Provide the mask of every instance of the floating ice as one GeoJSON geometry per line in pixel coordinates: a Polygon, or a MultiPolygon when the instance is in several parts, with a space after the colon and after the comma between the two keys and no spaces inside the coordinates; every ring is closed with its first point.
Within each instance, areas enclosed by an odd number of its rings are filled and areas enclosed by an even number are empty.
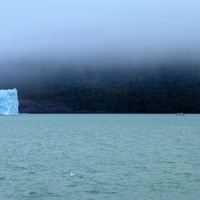
{"type": "Polygon", "coordinates": [[[18,109],[19,105],[18,98],[17,90],[15,89],[10,89],[6,90],[0,90],[0,115],[17,115],[19,113],[18,109]]]}

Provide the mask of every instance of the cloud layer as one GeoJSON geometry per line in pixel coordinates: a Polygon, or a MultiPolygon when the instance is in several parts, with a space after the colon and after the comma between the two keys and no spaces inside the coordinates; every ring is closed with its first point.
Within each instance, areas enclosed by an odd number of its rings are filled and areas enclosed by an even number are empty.
{"type": "Polygon", "coordinates": [[[197,58],[200,51],[200,41],[199,37],[200,33],[200,28],[199,24],[200,14],[199,10],[200,2],[196,0],[167,0],[169,1],[150,0],[112,0],[108,1],[104,0],[48,0],[32,0],[28,1],[24,0],[7,0],[0,2],[0,59],[14,59],[17,57],[43,57],[54,56],[59,59],[66,59],[73,58],[74,60],[103,58],[125,60],[132,61],[148,59],[173,58],[178,55],[184,57],[186,55],[193,58],[197,58]]]}

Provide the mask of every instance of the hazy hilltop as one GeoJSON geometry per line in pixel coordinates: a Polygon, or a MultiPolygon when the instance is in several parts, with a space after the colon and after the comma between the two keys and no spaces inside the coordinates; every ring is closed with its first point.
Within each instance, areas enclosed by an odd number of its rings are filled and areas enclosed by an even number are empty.
{"type": "Polygon", "coordinates": [[[114,63],[110,62],[93,65],[84,63],[81,64],[65,63],[33,61],[22,61],[8,64],[6,68],[2,66],[1,71],[0,88],[17,88],[19,92],[20,106],[20,112],[43,113],[100,113],[174,113],[178,112],[193,113],[200,113],[200,66],[198,62],[184,63],[152,64],[149,66],[146,64],[135,66],[128,63],[114,63]]]}

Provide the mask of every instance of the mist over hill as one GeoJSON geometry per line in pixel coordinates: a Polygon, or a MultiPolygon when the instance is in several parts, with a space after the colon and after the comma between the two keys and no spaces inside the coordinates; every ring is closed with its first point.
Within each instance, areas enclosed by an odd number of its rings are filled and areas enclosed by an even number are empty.
{"type": "Polygon", "coordinates": [[[200,28],[199,24],[200,14],[199,10],[200,2],[196,0],[183,1],[166,0],[168,1],[150,0],[133,1],[129,0],[92,0],[66,0],[46,1],[36,0],[21,0],[17,1],[8,0],[0,2],[0,88],[17,88],[19,92],[20,104],[20,112],[40,113],[49,112],[58,113],[65,112],[101,112],[110,113],[114,112],[125,113],[143,113],[200,112],[199,82],[200,54],[200,28]]]}
{"type": "Polygon", "coordinates": [[[189,62],[170,62],[161,64],[149,63],[149,67],[146,63],[135,65],[132,63],[113,62],[85,63],[81,64],[70,62],[37,61],[26,60],[7,64],[6,67],[1,66],[1,71],[0,88],[17,88],[19,93],[20,107],[20,112],[35,113],[175,113],[179,112],[192,113],[200,113],[200,65],[197,61],[189,62]]]}

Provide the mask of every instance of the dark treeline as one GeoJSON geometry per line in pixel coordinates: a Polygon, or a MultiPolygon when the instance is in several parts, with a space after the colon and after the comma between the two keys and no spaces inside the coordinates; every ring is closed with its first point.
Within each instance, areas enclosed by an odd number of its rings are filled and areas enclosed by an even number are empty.
{"type": "Polygon", "coordinates": [[[81,113],[135,113],[174,113],[178,112],[191,113],[200,113],[200,67],[197,65],[161,65],[153,67],[137,67],[139,68],[117,67],[94,68],[86,67],[82,68],[64,67],[60,67],[50,68],[47,66],[37,68],[27,65],[27,68],[18,68],[17,72],[10,73],[8,69],[3,72],[3,77],[0,81],[0,88],[17,88],[19,93],[20,105],[20,112],[45,113],[81,113]]]}

